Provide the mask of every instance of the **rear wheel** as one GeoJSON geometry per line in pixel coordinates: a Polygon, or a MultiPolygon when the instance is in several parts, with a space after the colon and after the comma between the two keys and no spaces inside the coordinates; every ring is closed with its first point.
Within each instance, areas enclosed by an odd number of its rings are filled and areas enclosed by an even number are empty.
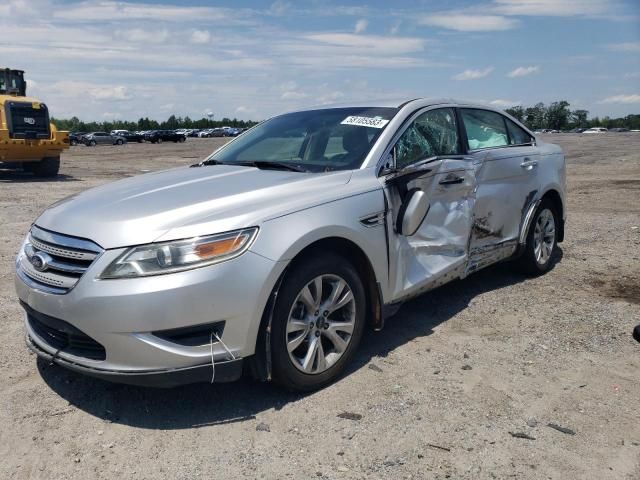
{"type": "Polygon", "coordinates": [[[97,144],[98,143],[94,140],[92,140],[89,142],[89,146],[95,147],[97,144]]]}
{"type": "Polygon", "coordinates": [[[304,261],[293,268],[284,280],[275,305],[271,336],[274,379],[286,388],[301,391],[309,391],[321,388],[335,380],[340,375],[355,353],[363,332],[365,320],[365,296],[363,284],[355,268],[345,259],[336,255],[328,255],[304,261]]]}
{"type": "Polygon", "coordinates": [[[537,209],[535,213],[527,235],[524,253],[518,261],[521,268],[524,272],[533,275],[540,275],[546,273],[551,267],[553,263],[553,258],[557,244],[557,227],[559,219],[553,204],[548,200],[543,200],[537,209]]]}
{"type": "Polygon", "coordinates": [[[60,157],[48,157],[36,163],[30,164],[29,170],[37,177],[45,178],[48,177],[53,177],[58,175],[60,164],[60,157]]]}
{"type": "Polygon", "coordinates": [[[119,139],[116,141],[117,146],[118,145],[123,145],[123,140],[119,139]]]}

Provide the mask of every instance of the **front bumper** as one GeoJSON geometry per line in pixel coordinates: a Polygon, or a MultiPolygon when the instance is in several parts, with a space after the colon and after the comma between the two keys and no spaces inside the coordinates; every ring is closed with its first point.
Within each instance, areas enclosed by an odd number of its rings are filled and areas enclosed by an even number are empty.
{"type": "Polygon", "coordinates": [[[106,250],[95,260],[73,288],[64,295],[51,294],[28,285],[16,274],[15,285],[19,298],[25,305],[25,324],[28,346],[41,356],[72,370],[113,381],[146,385],[158,384],[168,386],[200,381],[211,382],[211,349],[216,369],[216,381],[228,381],[236,378],[242,366],[241,359],[253,354],[262,313],[272,289],[284,266],[249,251],[231,261],[183,272],[136,279],[100,280],[97,275],[125,249],[106,250]],[[104,358],[91,358],[60,349],[30,325],[28,318],[30,310],[64,322],[104,347],[104,358]],[[162,337],[158,332],[218,323],[224,323],[221,339],[224,345],[216,341],[193,345],[177,343],[162,337]],[[233,363],[225,345],[238,361],[233,363]]]}
{"type": "Polygon", "coordinates": [[[89,367],[61,358],[42,349],[36,344],[31,336],[27,333],[26,342],[29,349],[45,360],[63,367],[69,370],[106,381],[148,387],[169,388],[187,384],[213,382],[218,383],[231,382],[240,378],[243,370],[243,359],[238,359],[215,363],[215,368],[212,363],[183,368],[128,372],[124,371],[107,370],[89,367]]]}

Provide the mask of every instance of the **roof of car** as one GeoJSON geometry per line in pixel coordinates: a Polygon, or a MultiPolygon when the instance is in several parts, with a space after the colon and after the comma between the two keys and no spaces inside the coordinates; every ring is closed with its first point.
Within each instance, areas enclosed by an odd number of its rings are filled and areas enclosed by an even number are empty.
{"type": "Polygon", "coordinates": [[[437,98],[419,97],[417,98],[395,98],[343,103],[328,104],[312,106],[304,110],[355,107],[365,107],[400,108],[411,103],[416,103],[422,106],[445,104],[465,105],[470,106],[476,106],[484,108],[497,109],[493,106],[472,101],[467,101],[450,98],[437,98]]]}

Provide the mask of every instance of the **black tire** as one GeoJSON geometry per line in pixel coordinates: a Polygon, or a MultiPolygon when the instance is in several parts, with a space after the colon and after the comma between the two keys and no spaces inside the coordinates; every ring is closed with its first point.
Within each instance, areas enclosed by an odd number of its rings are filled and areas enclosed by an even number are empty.
{"type": "Polygon", "coordinates": [[[97,144],[98,143],[94,140],[92,140],[89,142],[89,146],[95,147],[97,144]]]}
{"type": "Polygon", "coordinates": [[[294,265],[285,278],[279,291],[274,309],[271,331],[272,368],[274,381],[290,391],[311,391],[319,389],[331,383],[337,379],[354,356],[362,336],[366,319],[366,296],[362,281],[358,273],[348,260],[336,254],[327,254],[307,258],[294,265]],[[289,356],[287,345],[287,324],[291,310],[301,290],[315,278],[321,275],[336,275],[345,281],[353,294],[355,309],[355,318],[352,336],[343,354],[332,366],[320,373],[308,374],[298,369],[289,356]]]}
{"type": "Polygon", "coordinates": [[[119,139],[116,142],[116,144],[120,146],[121,145],[123,145],[123,140],[119,139]]]}
{"type": "Polygon", "coordinates": [[[47,157],[39,162],[31,164],[29,169],[36,177],[45,178],[54,177],[58,175],[60,164],[60,157],[47,157]]]}
{"type": "Polygon", "coordinates": [[[163,141],[163,139],[162,138],[158,138],[157,141],[157,143],[162,143],[163,141]]]}
{"type": "Polygon", "coordinates": [[[538,207],[535,212],[527,233],[526,241],[523,254],[517,261],[517,265],[522,272],[531,276],[536,276],[541,275],[550,270],[553,264],[557,247],[558,229],[560,224],[560,220],[554,204],[549,200],[545,198],[538,207]],[[553,241],[550,253],[546,259],[537,258],[535,244],[536,226],[541,219],[541,215],[545,215],[547,211],[551,213],[554,223],[553,236],[553,241]]]}

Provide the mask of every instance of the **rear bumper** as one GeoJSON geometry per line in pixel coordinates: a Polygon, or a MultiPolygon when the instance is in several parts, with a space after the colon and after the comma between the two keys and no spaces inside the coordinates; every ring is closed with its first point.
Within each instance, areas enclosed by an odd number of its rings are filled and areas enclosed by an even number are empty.
{"type": "Polygon", "coordinates": [[[39,161],[47,157],[55,157],[60,155],[63,150],[69,148],[68,132],[56,131],[52,131],[52,138],[48,139],[11,139],[7,130],[0,129],[0,162],[26,162],[39,161]]]}
{"type": "Polygon", "coordinates": [[[243,359],[239,359],[221,362],[215,362],[215,377],[213,373],[213,367],[211,363],[184,368],[141,371],[122,371],[93,368],[78,364],[51,354],[39,347],[28,333],[26,334],[26,343],[29,349],[48,362],[58,365],[72,371],[110,382],[149,387],[169,388],[194,383],[211,383],[213,377],[215,383],[222,383],[235,381],[241,377],[243,369],[243,359]]]}

